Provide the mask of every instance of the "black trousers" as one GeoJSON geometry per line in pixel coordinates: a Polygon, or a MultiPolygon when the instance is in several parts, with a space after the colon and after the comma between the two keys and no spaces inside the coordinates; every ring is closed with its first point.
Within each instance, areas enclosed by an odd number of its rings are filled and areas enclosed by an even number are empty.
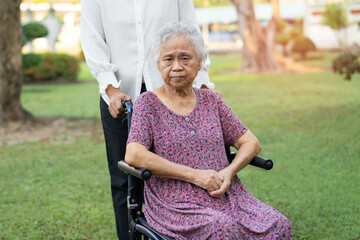
{"type": "MultiPolygon", "coordinates": [[[[104,100],[100,96],[100,110],[105,140],[108,165],[110,176],[112,197],[115,216],[117,233],[119,240],[129,240],[128,229],[127,202],[127,175],[120,171],[117,166],[117,162],[124,159],[126,147],[126,143],[128,136],[127,121],[123,121],[123,118],[116,119],[112,117],[108,109],[108,106],[104,100]]],[[[141,91],[142,92],[146,91],[145,85],[143,84],[141,91]]]]}

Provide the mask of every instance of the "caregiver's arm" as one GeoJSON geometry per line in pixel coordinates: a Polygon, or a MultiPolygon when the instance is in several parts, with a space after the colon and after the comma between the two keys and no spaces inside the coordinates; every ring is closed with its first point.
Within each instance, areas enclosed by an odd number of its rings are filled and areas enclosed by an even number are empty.
{"type": "Polygon", "coordinates": [[[104,29],[102,18],[100,1],[96,0],[81,0],[81,15],[80,34],[81,46],[83,50],[86,61],[91,73],[97,80],[99,84],[99,91],[104,100],[109,104],[109,98],[106,91],[109,86],[119,89],[120,83],[115,76],[115,72],[118,70],[116,65],[111,62],[111,57],[110,50],[107,44],[104,29]]]}
{"type": "Polygon", "coordinates": [[[182,180],[196,185],[208,191],[213,191],[218,189],[222,186],[224,178],[222,175],[213,170],[203,170],[195,169],[179,164],[170,161],[150,151],[143,145],[136,142],[132,142],[127,145],[125,159],[126,163],[134,167],[140,168],[144,168],[149,169],[154,176],[175,179],[182,180]]]}

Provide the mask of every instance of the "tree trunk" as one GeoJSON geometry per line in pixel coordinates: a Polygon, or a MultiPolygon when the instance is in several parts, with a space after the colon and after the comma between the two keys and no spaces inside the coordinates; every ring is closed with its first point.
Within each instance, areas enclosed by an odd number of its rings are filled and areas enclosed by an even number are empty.
{"type": "Polygon", "coordinates": [[[274,42],[277,25],[280,19],[279,3],[278,0],[272,0],[271,2],[274,14],[267,27],[261,27],[255,16],[254,8],[251,0],[231,0],[235,6],[238,16],[239,33],[243,42],[243,46],[242,53],[244,58],[242,67],[244,71],[253,72],[275,72],[282,71],[283,67],[275,60],[274,53],[274,42]]]}
{"type": "Polygon", "coordinates": [[[0,125],[5,127],[7,123],[14,121],[25,121],[33,119],[31,115],[21,107],[20,97],[21,89],[23,81],[22,64],[22,56],[21,52],[22,42],[22,28],[20,18],[20,6],[21,0],[1,0],[0,3],[0,76],[0,125]]]}

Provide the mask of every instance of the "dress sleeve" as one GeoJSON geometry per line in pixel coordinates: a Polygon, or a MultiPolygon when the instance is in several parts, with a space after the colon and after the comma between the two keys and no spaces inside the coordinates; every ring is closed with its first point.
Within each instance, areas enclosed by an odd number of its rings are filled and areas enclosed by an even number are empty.
{"type": "MultiPolygon", "coordinates": [[[[200,32],[201,32],[199,26],[196,16],[195,11],[194,5],[192,0],[180,0],[179,3],[179,21],[187,22],[191,23],[197,27],[199,31],[200,32]]],[[[195,79],[194,83],[195,87],[200,88],[203,84],[207,86],[210,89],[214,89],[214,83],[211,82],[209,76],[208,71],[210,67],[211,63],[209,58],[207,57],[206,61],[202,64],[202,67],[198,73],[197,77],[195,79]]]]}
{"type": "Polygon", "coordinates": [[[106,39],[105,35],[102,21],[101,8],[98,0],[81,0],[81,7],[82,11],[81,15],[80,36],[81,44],[87,64],[89,68],[92,75],[98,80],[99,84],[99,91],[102,96],[107,96],[105,92],[106,88],[111,85],[117,88],[121,85],[120,84],[114,74],[117,70],[116,66],[110,62],[110,51],[106,43],[106,39]]]}
{"type": "Polygon", "coordinates": [[[233,146],[234,144],[248,129],[245,124],[241,122],[241,121],[237,116],[231,109],[220,97],[216,96],[218,102],[217,103],[220,119],[224,140],[226,146],[233,146]]]}
{"type": "Polygon", "coordinates": [[[149,151],[152,147],[153,143],[153,137],[151,123],[151,116],[153,115],[151,112],[150,101],[148,94],[144,93],[139,96],[136,100],[133,109],[130,132],[128,137],[127,144],[131,142],[136,142],[141,144],[145,146],[149,151]]]}

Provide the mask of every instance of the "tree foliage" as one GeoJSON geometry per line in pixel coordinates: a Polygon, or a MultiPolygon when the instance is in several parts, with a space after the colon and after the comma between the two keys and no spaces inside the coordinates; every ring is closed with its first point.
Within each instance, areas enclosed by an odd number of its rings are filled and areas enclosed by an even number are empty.
{"type": "Polygon", "coordinates": [[[326,4],[325,13],[321,16],[323,16],[323,24],[335,30],[340,30],[347,27],[348,25],[348,20],[347,13],[343,6],[343,3],[331,3],[327,5],[326,4]]]}
{"type": "Polygon", "coordinates": [[[351,80],[353,74],[358,73],[360,73],[360,64],[358,56],[349,51],[340,55],[332,61],[332,68],[334,72],[344,76],[345,80],[351,80]]]}
{"type": "Polygon", "coordinates": [[[341,30],[349,26],[348,16],[347,13],[346,9],[344,9],[344,3],[331,3],[327,5],[324,14],[322,15],[323,19],[323,25],[325,25],[329,27],[335,31],[336,33],[336,37],[340,47],[344,46],[340,32],[340,30],[341,30]]]}

